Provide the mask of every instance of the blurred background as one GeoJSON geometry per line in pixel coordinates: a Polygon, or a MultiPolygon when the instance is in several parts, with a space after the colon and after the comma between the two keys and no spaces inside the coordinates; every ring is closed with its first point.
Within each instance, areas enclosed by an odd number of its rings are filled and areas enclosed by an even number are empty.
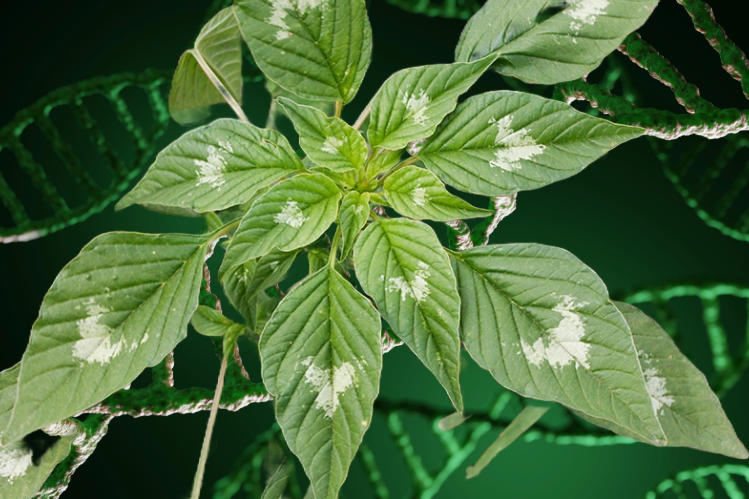
{"type": "MultiPolygon", "coordinates": [[[[597,271],[615,297],[676,284],[691,284],[703,290],[707,283],[734,283],[737,289],[749,289],[749,242],[722,234],[702,221],[667,176],[645,137],[619,147],[573,178],[519,195],[517,211],[502,222],[492,237],[492,243],[533,242],[564,247],[597,271]]],[[[156,69],[166,75],[160,91],[166,96],[171,73],[205,21],[209,0],[132,0],[124,2],[35,0],[0,4],[0,45],[3,57],[0,85],[0,126],[10,122],[17,113],[58,88],[97,77],[156,69]]],[[[479,477],[466,481],[464,471],[498,435],[494,428],[482,436],[475,451],[435,490],[421,491],[418,497],[595,498],[640,498],[664,478],[690,467],[739,461],[686,449],[658,449],[641,444],[601,446],[519,441],[500,454],[479,477]]],[[[141,418],[117,417],[92,457],[77,471],[64,498],[188,497],[209,413],[205,413],[141,418]]],[[[112,203],[86,220],[33,241],[0,245],[0,371],[20,361],[43,296],[60,270],[95,235],[112,230],[200,233],[203,220],[171,217],[134,207],[115,214],[112,203]]],[[[376,457],[391,497],[416,497],[417,488],[393,436],[393,409],[404,408],[397,415],[427,470],[437,473],[446,455],[432,427],[435,414],[450,413],[449,401],[435,380],[404,346],[385,355],[380,405],[365,441],[376,457]]],[[[425,1],[370,1],[369,12],[374,38],[373,61],[356,99],[342,113],[351,123],[384,80],[395,71],[415,65],[449,63],[465,20],[423,15],[425,1]]],[[[719,107],[747,107],[739,84],[721,68],[719,56],[693,27],[688,14],[673,0],[664,0],[639,33],[719,107]]],[[[219,412],[202,497],[213,497],[213,484],[233,470],[244,449],[273,423],[272,403],[253,404],[237,412],[219,412]]],[[[710,304],[694,295],[661,304],[661,310],[648,303],[642,309],[678,328],[684,352],[709,376],[714,376],[704,312],[710,304]]],[[[219,364],[209,340],[191,331],[175,351],[177,387],[215,387],[219,364]]],[[[69,175],[37,125],[29,126],[20,139],[71,206],[86,195],[69,175]]],[[[742,139],[719,176],[703,173],[721,160],[722,142],[707,146],[694,164],[703,187],[730,188],[738,183],[749,157],[742,139]]],[[[503,390],[465,355],[461,379],[468,413],[485,413],[503,390]]],[[[138,163],[131,136],[124,130],[104,97],[91,97],[85,104],[125,164],[138,163]]],[[[112,178],[98,152],[80,138],[71,111],[62,109],[51,115],[96,183],[106,185],[112,178]]],[[[640,92],[638,104],[682,113],[671,92],[617,52],[605,66],[621,63],[640,92]]],[[[730,293],[715,299],[732,354],[748,334],[747,299],[730,293]]],[[[712,0],[717,18],[735,44],[749,50],[745,2],[712,0]]],[[[742,378],[721,400],[741,440],[749,443],[749,376],[742,378]]],[[[270,100],[261,80],[245,85],[244,109],[253,124],[264,126],[270,100]]],[[[0,172],[22,201],[31,201],[32,191],[7,148],[0,151],[0,172]]],[[[356,460],[341,494],[348,499],[375,497],[361,461],[356,460]]],[[[134,87],[122,91],[135,119],[147,129],[155,124],[145,92],[134,87]]],[[[157,152],[188,129],[167,121],[163,133],[142,154],[157,152]]],[[[467,95],[510,87],[498,74],[485,75],[467,95]]],[[[257,352],[249,341],[241,345],[245,365],[254,381],[260,380],[257,352]]],[[[306,261],[293,267],[285,288],[306,274],[306,261]]],[[[550,430],[567,416],[562,411],[551,411],[545,423],[550,430]]],[[[41,203],[30,203],[29,216],[49,217],[41,203]]],[[[11,215],[0,206],[0,227],[13,226],[11,215]]],[[[229,108],[216,108],[214,116],[231,116],[229,108]]],[[[458,439],[475,427],[470,424],[456,432],[458,439]]],[[[745,189],[736,200],[745,204],[749,195],[745,189]]],[[[456,2],[466,13],[475,4],[456,2]]],[[[234,497],[256,497],[240,490],[234,497]]],[[[210,262],[215,272],[220,254],[210,262]]]]}

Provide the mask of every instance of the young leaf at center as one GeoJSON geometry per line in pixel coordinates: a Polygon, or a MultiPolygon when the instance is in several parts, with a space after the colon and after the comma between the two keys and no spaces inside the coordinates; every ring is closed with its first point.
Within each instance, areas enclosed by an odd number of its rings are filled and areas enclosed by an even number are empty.
{"type": "Polygon", "coordinates": [[[378,393],[382,360],[380,340],[380,318],[372,304],[330,266],[326,266],[292,289],[279,305],[261,336],[259,346],[261,358],[263,380],[276,401],[276,415],[290,449],[297,455],[309,477],[317,499],[335,499],[372,417],[374,401],[378,393]]]}
{"type": "Polygon", "coordinates": [[[356,191],[350,191],[344,197],[342,201],[339,216],[339,220],[342,232],[342,239],[341,260],[345,259],[353,247],[354,243],[359,232],[364,226],[369,217],[369,193],[360,193],[356,191]]]}
{"type": "Polygon", "coordinates": [[[356,274],[364,290],[377,304],[381,314],[398,335],[430,370],[446,390],[455,408],[462,412],[463,406],[459,381],[459,365],[460,343],[458,331],[460,308],[460,299],[457,291],[455,278],[447,257],[434,231],[424,223],[400,218],[377,221],[364,230],[357,241],[354,251],[356,274]]]}

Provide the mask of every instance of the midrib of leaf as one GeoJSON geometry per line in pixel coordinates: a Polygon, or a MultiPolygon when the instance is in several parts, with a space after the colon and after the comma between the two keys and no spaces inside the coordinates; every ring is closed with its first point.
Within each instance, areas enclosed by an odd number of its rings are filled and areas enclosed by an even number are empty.
{"type": "MultiPolygon", "coordinates": [[[[471,268],[474,272],[482,281],[500,294],[514,306],[512,310],[517,309],[536,326],[543,334],[546,339],[553,341],[548,335],[546,330],[526,311],[524,307],[518,304],[501,289],[493,284],[472,265],[460,257],[460,253],[450,252],[457,258],[467,266],[471,268]]],[[[642,423],[645,428],[648,427],[647,423],[635,412],[631,409],[629,405],[619,398],[618,393],[610,389],[604,385],[599,377],[590,370],[579,364],[576,357],[566,350],[562,344],[554,342],[566,351],[575,362],[575,373],[579,380],[579,374],[577,369],[581,368],[585,370],[591,378],[593,378],[603,389],[606,393],[610,393],[612,397],[617,399],[620,403],[642,423]]],[[[630,333],[630,339],[635,357],[637,357],[637,363],[644,385],[644,375],[631,332],[630,333]]],[[[587,412],[580,409],[575,409],[592,417],[609,421],[614,424],[620,424],[606,417],[600,416],[592,415],[587,412]]],[[[563,392],[567,393],[562,383],[560,383],[555,370],[551,369],[557,384],[561,387],[563,392]]],[[[644,436],[639,432],[629,428],[627,429],[641,436],[645,439],[650,441],[655,435],[644,436]]],[[[659,419],[657,413],[655,418],[659,426],[662,435],[665,435],[659,419]]],[[[590,317],[593,315],[578,310],[576,313],[590,317]]],[[[559,281],[567,283],[570,280],[556,279],[551,278],[547,280],[559,281]]],[[[627,323],[622,314],[617,307],[617,312],[622,318],[625,325],[627,323]]],[[[581,390],[589,406],[592,406],[588,400],[584,390],[581,390]]],[[[541,399],[548,400],[564,404],[553,397],[552,399],[541,399]]],[[[519,333],[520,328],[518,327],[513,314],[513,321],[516,325],[516,329],[519,333]]],[[[533,379],[535,384],[535,377],[531,374],[531,379],[533,379]]],[[[503,364],[504,364],[504,356],[501,356],[503,364]]],[[[603,321],[600,317],[595,319],[603,321]]],[[[514,274],[508,272],[509,276],[514,274]]],[[[506,369],[504,370],[509,373],[510,371],[506,369]]],[[[608,321],[608,324],[614,325],[608,321]]],[[[626,329],[629,330],[628,324],[626,329]]],[[[609,299],[607,303],[611,303],[609,299]]],[[[654,439],[660,440],[658,437],[654,439]]],[[[527,258],[534,258],[532,257],[524,257],[527,258]]]]}
{"type": "MultiPolygon", "coordinates": [[[[308,55],[289,50],[284,48],[286,52],[323,68],[327,67],[334,81],[341,100],[345,100],[346,96],[342,95],[341,84],[332,66],[328,57],[321,49],[319,43],[320,39],[316,38],[310,31],[306,23],[297,15],[298,11],[295,8],[293,11],[295,18],[299,21],[299,25],[303,27],[304,33],[308,36],[305,40],[313,42],[318,52],[326,64],[321,64],[314,60],[310,59],[308,55]]],[[[263,60],[266,64],[285,71],[297,74],[305,78],[314,79],[311,74],[304,74],[289,68],[274,64],[269,60],[263,60]]],[[[257,38],[254,39],[267,47],[278,48],[257,38]]],[[[253,19],[261,23],[265,23],[265,21],[254,16],[253,19]]],[[[318,79],[316,81],[325,85],[329,83],[318,79]]],[[[239,21],[236,15],[236,10],[232,11],[239,25],[239,21]]],[[[266,4],[272,6],[273,0],[266,4]]],[[[350,54],[350,43],[349,45],[349,56],[350,54]]],[[[330,9],[334,12],[337,9],[330,9]]],[[[287,10],[287,14],[291,11],[287,10]]],[[[293,36],[297,36],[296,32],[293,36]]]]}

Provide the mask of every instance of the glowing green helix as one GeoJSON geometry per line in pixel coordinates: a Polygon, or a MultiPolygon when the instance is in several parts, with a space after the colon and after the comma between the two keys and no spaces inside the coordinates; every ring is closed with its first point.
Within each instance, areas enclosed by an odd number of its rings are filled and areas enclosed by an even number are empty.
{"type": "Polygon", "coordinates": [[[680,499],[699,498],[707,499],[723,497],[723,493],[729,499],[744,499],[748,496],[742,491],[736,479],[749,484],[749,466],[727,464],[725,465],[716,465],[696,468],[679,472],[674,477],[664,480],[646,494],[645,499],[672,498],[680,499]],[[692,482],[693,486],[689,486],[686,482],[692,482]]]}

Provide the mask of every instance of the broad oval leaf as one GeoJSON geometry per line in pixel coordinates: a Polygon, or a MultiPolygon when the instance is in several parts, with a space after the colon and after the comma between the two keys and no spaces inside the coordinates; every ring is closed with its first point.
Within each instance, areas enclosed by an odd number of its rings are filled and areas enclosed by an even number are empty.
{"type": "Polygon", "coordinates": [[[465,101],[444,121],[418,154],[425,165],[446,183],[464,191],[490,196],[506,195],[523,190],[535,189],[574,175],[617,145],[642,135],[644,129],[616,124],[577,111],[569,105],[530,94],[508,91],[497,91],[474,96],[465,101]]]}
{"type": "Polygon", "coordinates": [[[169,99],[169,112],[178,123],[185,124],[206,119],[209,114],[208,106],[224,103],[228,97],[238,105],[242,104],[242,88],[243,84],[242,71],[241,36],[233,10],[230,6],[220,11],[204,26],[195,42],[194,48],[185,52],[180,59],[172,83],[169,99]],[[211,77],[216,78],[219,84],[229,96],[224,96],[212,81],[211,77]],[[210,78],[201,63],[212,73],[210,78]]]}
{"type": "Polygon", "coordinates": [[[609,300],[605,285],[595,273],[567,251],[537,244],[510,244],[475,248],[451,255],[461,297],[461,329],[463,342],[470,355],[505,387],[527,397],[558,402],[580,412],[613,422],[648,440],[663,441],[664,436],[653,409],[631,333],[621,313],[609,300]]]}
{"type": "Polygon", "coordinates": [[[300,137],[300,145],[311,161],[322,167],[338,172],[345,172],[362,166],[367,158],[367,144],[359,131],[350,126],[338,117],[328,117],[321,111],[315,108],[298,104],[290,99],[278,98],[278,102],[286,111],[300,137]]]}
{"type": "Polygon", "coordinates": [[[336,497],[372,417],[373,404],[378,392],[382,362],[380,339],[380,318],[372,304],[330,266],[326,266],[292,289],[279,305],[262,333],[259,345],[264,383],[276,401],[276,416],[290,449],[297,455],[309,477],[317,499],[332,499],[336,497]]]}
{"type": "Polygon", "coordinates": [[[340,100],[345,104],[351,101],[357,92],[371,59],[371,30],[363,0],[236,0],[234,10],[242,33],[258,66],[268,78],[283,88],[301,97],[316,100],[340,100]]]}
{"type": "Polygon", "coordinates": [[[222,268],[223,272],[252,259],[266,255],[276,248],[288,252],[310,244],[320,237],[335,220],[342,193],[332,181],[323,175],[315,174],[303,174],[284,181],[276,185],[254,203],[242,220],[227,249],[222,268]]]}
{"type": "Polygon", "coordinates": [[[658,4],[658,0],[569,0],[565,2],[550,0],[490,0],[466,24],[456,50],[456,61],[473,61],[492,53],[499,56],[493,66],[500,73],[518,78],[529,83],[552,84],[575,79],[586,75],[598,66],[606,56],[617,48],[628,34],[642,26],[658,4]]]}
{"type": "Polygon", "coordinates": [[[392,150],[403,149],[409,142],[430,136],[445,116],[455,109],[458,97],[470,88],[477,79],[481,76],[494,60],[494,55],[472,63],[460,63],[414,67],[399,71],[386,80],[373,99],[369,125],[367,133],[371,146],[392,150]]]}
{"type": "Polygon", "coordinates": [[[11,499],[30,499],[36,495],[56,466],[68,456],[75,436],[64,436],[58,440],[40,456],[36,456],[34,450],[21,440],[0,448],[0,497],[11,499]]]}
{"type": "Polygon", "coordinates": [[[398,335],[430,370],[446,390],[455,408],[462,413],[463,407],[459,380],[460,344],[459,331],[460,298],[457,291],[455,278],[448,259],[434,231],[424,223],[401,218],[381,220],[372,224],[359,236],[353,253],[357,277],[366,293],[374,299],[382,315],[398,335]]]}
{"type": "Polygon", "coordinates": [[[217,211],[246,202],[259,190],[292,173],[303,171],[304,167],[284,136],[273,130],[261,129],[247,123],[230,119],[221,119],[186,133],[162,151],[141,181],[117,204],[116,209],[122,209],[137,203],[147,207],[156,206],[190,209],[199,212],[217,211]]]}
{"type": "Polygon", "coordinates": [[[10,418],[16,397],[18,375],[20,371],[20,361],[19,363],[1,372],[0,373],[0,438],[10,418]]]}
{"type": "Polygon", "coordinates": [[[219,275],[225,292],[234,306],[247,321],[249,326],[254,330],[257,314],[255,298],[266,289],[280,282],[285,276],[297,256],[298,251],[286,252],[274,250],[261,258],[250,260],[225,271],[219,275]]]}
{"type": "Polygon", "coordinates": [[[408,166],[397,171],[387,177],[384,183],[384,192],[388,201],[397,212],[409,218],[442,221],[490,216],[493,212],[474,207],[465,201],[449,193],[440,179],[433,173],[427,170],[413,166],[408,166]]]}
{"type": "Polygon", "coordinates": [[[665,434],[665,442],[653,441],[631,433],[613,423],[583,416],[590,421],[613,431],[653,445],[678,446],[689,447],[704,451],[717,453],[739,459],[746,459],[749,454],[738,438],[717,397],[711,390],[705,377],[679,350],[669,335],[652,319],[635,307],[625,303],[613,302],[623,314],[631,330],[643,369],[645,382],[656,414],[665,434]]]}
{"type": "Polygon", "coordinates": [[[28,347],[23,357],[18,382],[18,397],[9,423],[2,437],[2,442],[11,442],[37,429],[83,411],[130,383],[147,367],[157,365],[186,335],[187,325],[197,305],[203,265],[210,242],[205,236],[174,234],[158,235],[117,232],[96,237],[59,274],[43,301],[39,317],[33,326],[28,347]]]}
{"type": "Polygon", "coordinates": [[[339,221],[342,233],[342,239],[341,260],[344,260],[352,249],[357,236],[366,223],[369,217],[369,203],[370,193],[360,193],[356,191],[350,191],[344,197],[341,204],[339,216],[339,221]]]}

